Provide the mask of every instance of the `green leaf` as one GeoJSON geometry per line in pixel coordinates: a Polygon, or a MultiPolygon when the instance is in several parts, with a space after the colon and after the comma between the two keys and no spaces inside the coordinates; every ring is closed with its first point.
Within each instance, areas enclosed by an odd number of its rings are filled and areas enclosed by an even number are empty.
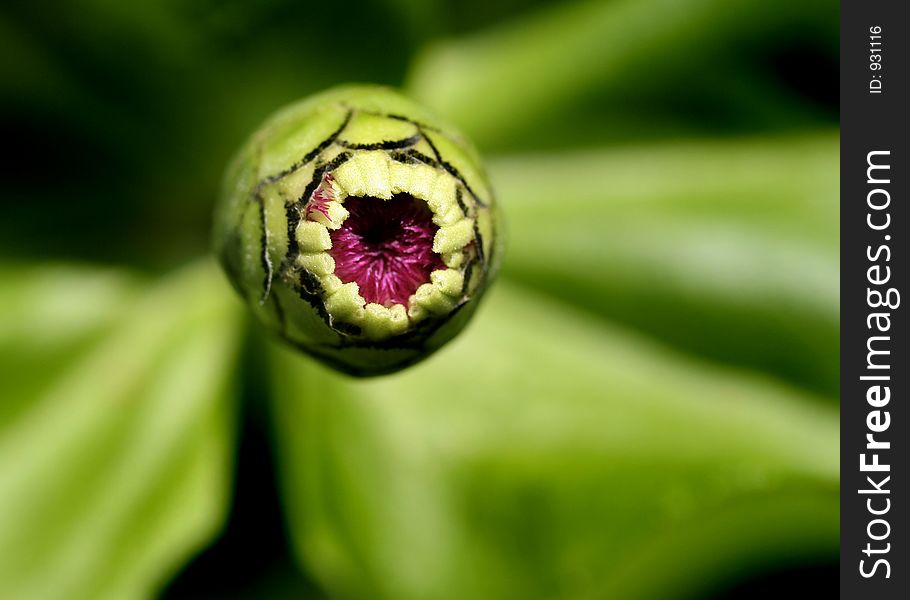
{"type": "Polygon", "coordinates": [[[341,377],[277,345],[273,354],[275,419],[284,497],[295,548],[302,563],[333,593],[343,597],[412,599],[485,598],[687,598],[769,565],[835,557],[838,549],[838,420],[836,412],[816,399],[774,382],[705,365],[582,314],[568,306],[504,282],[497,286],[469,332],[434,358],[401,374],[364,383],[341,377]]]}
{"type": "Polygon", "coordinates": [[[838,138],[834,133],[813,136],[663,144],[556,155],[515,156],[491,162],[492,180],[503,204],[509,228],[503,274],[616,321],[624,322],[681,348],[720,361],[765,370],[836,398],[839,382],[839,283],[838,138]]]}
{"type": "Polygon", "coordinates": [[[230,386],[239,333],[236,302],[212,263],[190,267],[156,285],[141,285],[123,273],[83,267],[4,268],[0,317],[0,363],[6,392],[0,418],[0,598],[135,598],[151,596],[183,562],[217,532],[226,511],[233,432],[230,386]]]}
{"type": "Polygon", "coordinates": [[[596,129],[601,141],[627,136],[637,130],[663,134],[680,131],[679,117],[687,113],[693,125],[714,123],[721,129],[773,128],[811,120],[816,109],[789,84],[768,75],[784,67],[762,67],[762,63],[776,63],[800,40],[793,56],[822,56],[836,65],[838,32],[838,5],[827,0],[800,2],[749,0],[732,3],[721,0],[592,0],[563,2],[474,34],[430,44],[411,66],[408,88],[412,96],[450,118],[483,149],[527,147],[537,137],[536,147],[563,143],[568,139],[587,138],[586,129],[596,129]]]}

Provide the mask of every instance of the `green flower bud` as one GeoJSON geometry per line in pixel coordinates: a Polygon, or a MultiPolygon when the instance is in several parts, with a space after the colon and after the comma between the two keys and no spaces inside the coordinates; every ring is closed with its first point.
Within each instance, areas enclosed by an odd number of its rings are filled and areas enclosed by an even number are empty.
{"type": "Polygon", "coordinates": [[[423,359],[454,337],[466,324],[496,271],[501,250],[493,195],[475,150],[458,132],[395,91],[374,85],[336,88],[286,107],[267,121],[247,142],[229,169],[215,217],[215,249],[228,276],[260,321],[298,348],[332,366],[357,376],[392,372],[423,359]]]}

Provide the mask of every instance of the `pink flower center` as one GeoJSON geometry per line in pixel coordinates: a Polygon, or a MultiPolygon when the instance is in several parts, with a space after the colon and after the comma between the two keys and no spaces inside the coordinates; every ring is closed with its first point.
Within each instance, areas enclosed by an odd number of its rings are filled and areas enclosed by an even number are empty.
{"type": "Polygon", "coordinates": [[[361,296],[368,302],[388,306],[397,303],[407,306],[409,298],[420,285],[429,282],[431,271],[445,267],[440,256],[432,251],[433,238],[438,228],[432,221],[432,214],[426,203],[406,194],[398,194],[388,201],[371,197],[348,197],[344,203],[349,215],[339,229],[331,232],[332,247],[330,252],[335,262],[335,273],[344,283],[353,282],[358,284],[361,296]]]}

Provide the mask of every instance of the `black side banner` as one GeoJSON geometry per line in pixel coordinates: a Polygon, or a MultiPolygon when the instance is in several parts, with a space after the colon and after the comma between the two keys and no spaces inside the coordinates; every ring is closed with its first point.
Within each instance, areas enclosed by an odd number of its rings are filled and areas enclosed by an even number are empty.
{"type": "Polygon", "coordinates": [[[910,389],[910,366],[907,349],[910,340],[903,294],[908,280],[907,239],[910,235],[910,216],[907,209],[910,191],[910,102],[910,27],[905,4],[897,0],[843,0],[841,7],[841,529],[841,597],[845,599],[905,599],[910,589],[910,549],[908,479],[910,473],[910,414],[906,406],[910,389]]]}

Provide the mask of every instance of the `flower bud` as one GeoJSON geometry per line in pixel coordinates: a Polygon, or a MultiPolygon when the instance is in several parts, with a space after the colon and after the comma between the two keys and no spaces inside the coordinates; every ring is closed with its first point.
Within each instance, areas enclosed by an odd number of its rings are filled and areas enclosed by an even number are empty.
{"type": "Polygon", "coordinates": [[[463,329],[497,268],[500,252],[493,194],[475,151],[460,134],[408,99],[385,87],[355,86],[334,89],[294,104],[273,115],[248,141],[230,167],[215,215],[215,249],[229,278],[261,322],[301,350],[354,376],[393,372],[427,357],[463,329]]]}

